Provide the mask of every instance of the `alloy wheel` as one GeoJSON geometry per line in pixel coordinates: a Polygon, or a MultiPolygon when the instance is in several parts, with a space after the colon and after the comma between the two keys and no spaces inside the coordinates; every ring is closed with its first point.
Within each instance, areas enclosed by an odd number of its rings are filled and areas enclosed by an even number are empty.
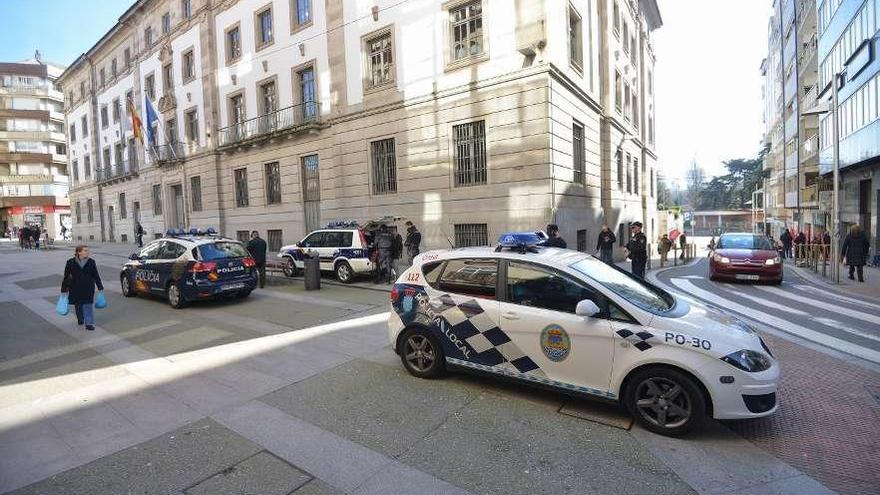
{"type": "Polygon", "coordinates": [[[692,416],[692,406],[690,398],[681,384],[664,377],[653,377],[643,380],[636,388],[636,407],[638,412],[644,419],[652,424],[662,428],[676,428],[686,423],[692,416]]]}
{"type": "Polygon", "coordinates": [[[180,299],[180,295],[179,290],[176,285],[172,283],[169,287],[168,292],[168,298],[171,305],[175,307],[178,306],[180,299]]]}
{"type": "Polygon", "coordinates": [[[405,358],[412,368],[419,372],[425,372],[431,368],[436,358],[435,352],[432,344],[426,336],[419,334],[413,334],[408,338],[404,347],[404,352],[405,358]]]}

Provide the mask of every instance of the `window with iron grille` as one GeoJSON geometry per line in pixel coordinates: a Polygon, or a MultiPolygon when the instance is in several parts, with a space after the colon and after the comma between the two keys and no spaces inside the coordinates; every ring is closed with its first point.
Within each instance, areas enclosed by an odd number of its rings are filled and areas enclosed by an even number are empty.
{"type": "Polygon", "coordinates": [[[125,193],[119,193],[118,198],[118,205],[119,217],[124,220],[127,216],[126,196],[125,193]]]}
{"type": "Polygon", "coordinates": [[[90,155],[89,157],[88,155],[84,157],[84,177],[86,178],[90,178],[91,176],[91,164],[90,155]]]}
{"type": "Polygon", "coordinates": [[[475,1],[450,9],[451,45],[451,61],[454,62],[483,54],[484,46],[482,23],[482,8],[481,1],[475,1]]]}
{"type": "Polygon", "coordinates": [[[241,168],[234,171],[234,180],[236,204],[239,207],[247,207],[249,204],[247,176],[247,172],[246,168],[241,168]]]}
{"type": "Polygon", "coordinates": [[[374,194],[383,194],[396,192],[396,167],[395,144],[394,138],[380,140],[371,142],[371,157],[373,176],[373,190],[374,194]]]}
{"type": "Polygon", "coordinates": [[[280,251],[283,244],[283,239],[282,230],[267,230],[267,247],[270,252],[280,251]]]}
{"type": "Polygon", "coordinates": [[[366,41],[370,73],[369,87],[376,87],[394,81],[393,55],[392,38],[390,30],[366,41]]]}
{"type": "Polygon", "coordinates": [[[320,201],[319,162],[318,155],[309,155],[301,158],[302,166],[303,201],[320,201]]]}
{"type": "Polygon", "coordinates": [[[620,191],[624,190],[624,172],[622,154],[619,149],[616,153],[617,176],[618,188],[620,191]]]}
{"type": "Polygon", "coordinates": [[[487,184],[487,176],[485,132],[484,120],[453,126],[455,182],[455,186],[466,186],[487,184]]]}
{"type": "Polygon", "coordinates": [[[573,135],[572,139],[573,145],[573,181],[580,184],[584,183],[585,167],[584,126],[575,120],[573,123],[573,135]]]}
{"type": "Polygon", "coordinates": [[[202,211],[202,200],[201,193],[200,176],[194,176],[190,178],[190,193],[192,200],[192,211],[198,212],[202,211]]]}
{"type": "Polygon", "coordinates": [[[109,125],[108,110],[106,105],[103,105],[100,110],[101,124],[101,128],[105,128],[109,125]]]}
{"type": "Polygon", "coordinates": [[[236,26],[226,32],[226,60],[229,62],[236,60],[241,57],[241,43],[240,28],[236,26]]]}
{"type": "Polygon", "coordinates": [[[577,250],[581,252],[587,252],[587,230],[582,229],[577,231],[577,237],[576,235],[577,243],[577,250]]]}
{"type": "Polygon", "coordinates": [[[78,200],[75,205],[75,214],[76,222],[77,224],[81,223],[81,204],[78,200]]]}
{"type": "Polygon", "coordinates": [[[240,230],[236,231],[236,238],[238,241],[246,244],[249,240],[250,231],[246,230],[240,230]]]}
{"type": "Polygon", "coordinates": [[[182,79],[185,83],[195,77],[195,70],[194,51],[192,48],[183,54],[183,58],[182,69],[183,70],[182,79]]]}
{"type": "Polygon", "coordinates": [[[81,119],[81,124],[83,138],[89,135],[88,128],[88,123],[87,118],[88,117],[84,116],[81,119]]]}
{"type": "Polygon", "coordinates": [[[583,43],[582,34],[582,27],[581,17],[577,11],[571,6],[569,6],[569,30],[568,34],[569,40],[569,53],[570,63],[580,70],[583,66],[583,52],[582,47],[583,43]]]}
{"type": "Polygon", "coordinates": [[[185,113],[185,128],[187,140],[194,143],[198,143],[199,139],[198,113],[196,108],[193,108],[185,113]]]}
{"type": "Polygon", "coordinates": [[[261,11],[256,14],[257,22],[257,50],[272,43],[274,39],[273,32],[273,22],[271,6],[266,8],[267,9],[261,11]]]}
{"type": "Polygon", "coordinates": [[[160,184],[156,184],[152,186],[152,193],[153,211],[154,215],[162,215],[162,193],[160,184]]]}
{"type": "Polygon", "coordinates": [[[487,224],[454,224],[455,247],[485,246],[489,244],[488,239],[488,233],[487,224]]]}
{"type": "Polygon", "coordinates": [[[278,204],[282,202],[281,185],[279,162],[273,162],[264,164],[266,191],[266,200],[267,204],[278,204]]]}
{"type": "Polygon", "coordinates": [[[94,221],[93,212],[93,201],[92,199],[88,199],[86,209],[87,207],[87,221],[90,223],[94,221]]]}
{"type": "Polygon", "coordinates": [[[72,169],[73,181],[77,183],[79,179],[78,162],[75,158],[72,162],[72,169]]]}
{"type": "Polygon", "coordinates": [[[632,162],[631,160],[631,156],[628,152],[626,155],[626,193],[632,193],[632,173],[631,166],[632,162]]]}
{"type": "Polygon", "coordinates": [[[117,98],[112,101],[112,118],[114,123],[118,123],[120,119],[121,109],[120,102],[121,101],[117,98]]]}

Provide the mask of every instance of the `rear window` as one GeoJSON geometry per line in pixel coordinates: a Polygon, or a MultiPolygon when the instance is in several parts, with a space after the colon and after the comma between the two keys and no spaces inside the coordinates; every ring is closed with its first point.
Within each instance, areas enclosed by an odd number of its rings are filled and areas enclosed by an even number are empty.
{"type": "Polygon", "coordinates": [[[458,259],[448,260],[439,280],[437,288],[442,291],[458,294],[494,299],[496,295],[497,269],[497,261],[493,259],[478,259],[458,259]]]}
{"type": "Polygon", "coordinates": [[[766,236],[762,236],[745,234],[743,235],[722,235],[717,244],[715,249],[740,249],[763,250],[774,250],[766,236]]]}
{"type": "Polygon", "coordinates": [[[432,287],[436,289],[439,288],[437,284],[439,276],[442,271],[442,266],[444,263],[444,261],[437,261],[422,265],[422,271],[424,276],[424,280],[432,287]]]}
{"type": "Polygon", "coordinates": [[[247,251],[241,243],[232,241],[220,241],[209,244],[206,244],[198,247],[199,253],[202,260],[207,261],[229,258],[244,257],[250,256],[247,251]]]}

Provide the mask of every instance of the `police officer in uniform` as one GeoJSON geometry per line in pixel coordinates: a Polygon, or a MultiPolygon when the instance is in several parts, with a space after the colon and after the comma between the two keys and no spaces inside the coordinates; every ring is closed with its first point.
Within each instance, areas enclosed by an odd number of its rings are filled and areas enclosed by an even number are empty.
{"type": "Polygon", "coordinates": [[[632,268],[632,272],[636,277],[644,279],[645,275],[645,269],[647,261],[647,238],[642,231],[642,222],[634,222],[631,227],[633,234],[626,246],[627,257],[631,259],[632,268]]]}
{"type": "Polygon", "coordinates": [[[382,224],[375,238],[375,246],[378,251],[378,261],[379,267],[376,283],[386,282],[390,285],[392,276],[392,260],[394,239],[388,229],[387,225],[382,224]]]}

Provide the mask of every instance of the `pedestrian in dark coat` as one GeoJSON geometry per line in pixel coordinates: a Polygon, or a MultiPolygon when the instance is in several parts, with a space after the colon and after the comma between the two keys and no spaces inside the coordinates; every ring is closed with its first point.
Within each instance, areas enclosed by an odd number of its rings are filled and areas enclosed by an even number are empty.
{"type": "Polygon", "coordinates": [[[546,228],[546,232],[548,236],[548,239],[544,241],[543,245],[550,247],[555,247],[564,249],[567,248],[567,244],[564,240],[559,233],[559,227],[555,224],[548,224],[546,228]]]}
{"type": "Polygon", "coordinates": [[[31,234],[33,239],[34,247],[39,250],[41,231],[40,226],[35,224],[31,230],[31,234]]]}
{"type": "Polygon", "coordinates": [[[89,257],[89,247],[82,245],[75,247],[75,256],[66,262],[61,288],[61,293],[67,293],[69,304],[74,306],[78,324],[85,325],[86,330],[94,330],[94,308],[95,286],[100,292],[104,289],[94,260],[89,257]]]}
{"type": "Polygon", "coordinates": [[[136,242],[141,249],[143,246],[143,237],[145,233],[145,232],[142,226],[138,221],[135,226],[135,232],[136,242]]]}
{"type": "Polygon", "coordinates": [[[627,255],[631,260],[632,270],[633,275],[644,280],[648,253],[647,252],[647,239],[644,233],[642,233],[642,222],[634,222],[632,225],[633,234],[630,240],[626,245],[627,255]]]}
{"type": "Polygon", "coordinates": [[[266,260],[267,244],[259,235],[258,231],[254,230],[251,234],[251,239],[247,245],[247,249],[251,257],[254,259],[259,276],[259,287],[264,289],[266,276],[265,272],[266,260]]]}
{"type": "Polygon", "coordinates": [[[596,248],[600,258],[604,262],[608,264],[613,264],[613,250],[615,242],[617,242],[616,236],[607,225],[603,225],[600,234],[599,234],[596,248]]]}
{"type": "Polygon", "coordinates": [[[805,256],[805,247],[807,240],[806,236],[803,232],[799,232],[793,241],[795,253],[795,258],[801,258],[805,256]]]}
{"type": "Polygon", "coordinates": [[[679,256],[679,259],[684,260],[685,258],[686,249],[687,243],[687,239],[686,235],[683,231],[678,238],[679,244],[679,245],[681,252],[679,256]]]}
{"type": "Polygon", "coordinates": [[[421,234],[411,221],[406,221],[407,233],[404,245],[406,248],[408,261],[408,265],[412,265],[413,259],[420,253],[421,234]]]}
{"type": "Polygon", "coordinates": [[[783,229],[779,239],[782,244],[782,258],[784,259],[790,253],[792,244],[792,238],[790,233],[787,229],[783,229]]]}
{"type": "Polygon", "coordinates": [[[867,260],[870,247],[869,239],[862,229],[860,225],[856,224],[851,227],[849,232],[844,239],[841,254],[841,259],[843,263],[849,266],[849,279],[854,280],[854,272],[857,272],[859,282],[864,282],[864,266],[867,260]]]}

